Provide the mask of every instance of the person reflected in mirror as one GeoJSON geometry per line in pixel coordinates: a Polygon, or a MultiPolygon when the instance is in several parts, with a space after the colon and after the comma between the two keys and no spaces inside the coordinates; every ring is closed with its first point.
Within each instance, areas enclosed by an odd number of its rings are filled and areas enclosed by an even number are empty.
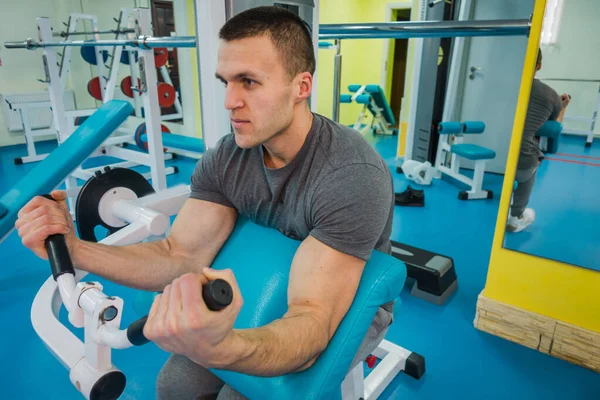
{"type": "MultiPolygon", "coordinates": [[[[538,169],[544,157],[543,153],[540,151],[536,133],[547,121],[552,120],[562,122],[565,111],[570,101],[570,96],[563,94],[559,96],[556,91],[538,79],[534,79],[532,85],[528,108],[523,132],[518,164],[515,179],[517,183],[513,195],[513,200],[507,224],[507,232],[521,232],[535,221],[535,211],[531,208],[527,208],[536,177],[538,169]]],[[[542,52],[538,49],[536,72],[542,68],[542,52]]]]}

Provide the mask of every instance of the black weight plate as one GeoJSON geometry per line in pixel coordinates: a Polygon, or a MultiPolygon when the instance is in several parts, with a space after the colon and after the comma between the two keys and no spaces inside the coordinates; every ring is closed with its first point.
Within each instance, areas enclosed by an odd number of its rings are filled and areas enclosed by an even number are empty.
{"type": "Polygon", "coordinates": [[[128,188],[134,192],[138,198],[154,193],[154,190],[149,182],[140,174],[130,169],[122,168],[117,168],[111,169],[107,167],[103,173],[97,171],[95,176],[91,178],[83,185],[77,198],[75,212],[78,232],[80,239],[93,242],[98,242],[94,230],[96,226],[100,225],[107,229],[111,235],[123,227],[113,227],[102,221],[99,212],[99,206],[102,196],[110,190],[120,187],[128,188]]]}

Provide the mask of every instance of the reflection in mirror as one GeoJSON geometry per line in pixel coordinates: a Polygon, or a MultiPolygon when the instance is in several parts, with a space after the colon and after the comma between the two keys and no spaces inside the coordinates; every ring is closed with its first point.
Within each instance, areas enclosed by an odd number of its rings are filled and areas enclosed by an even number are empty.
{"type": "Polygon", "coordinates": [[[595,26],[592,33],[581,25],[582,12],[600,14],[600,2],[594,4],[595,11],[578,7],[575,1],[563,6],[562,24],[556,43],[539,51],[535,76],[531,90],[515,177],[504,242],[505,248],[600,271],[600,184],[600,146],[597,136],[600,132],[600,125],[597,121],[600,110],[600,77],[597,69],[591,67],[600,63],[600,46],[592,46],[582,37],[600,36],[600,28],[595,26]]]}

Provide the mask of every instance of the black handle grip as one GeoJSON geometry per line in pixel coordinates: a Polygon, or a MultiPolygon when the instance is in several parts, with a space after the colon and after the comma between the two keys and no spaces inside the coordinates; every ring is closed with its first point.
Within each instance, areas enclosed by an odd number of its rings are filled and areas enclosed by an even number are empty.
{"type": "MultiPolygon", "coordinates": [[[[221,279],[217,279],[212,281],[202,287],[202,297],[209,310],[214,311],[219,311],[231,304],[233,297],[233,292],[229,283],[221,279]]],[[[148,316],[145,316],[131,323],[127,329],[127,336],[129,341],[136,346],[140,346],[150,341],[144,336],[143,331],[148,316]]]]}
{"type": "MultiPolygon", "coordinates": [[[[69,273],[75,275],[75,271],[69,254],[64,235],[60,234],[57,234],[48,236],[45,241],[45,245],[48,255],[54,281],[61,275],[65,273],[69,273]]],[[[41,196],[54,201],[54,200],[48,193],[41,196]]]]}

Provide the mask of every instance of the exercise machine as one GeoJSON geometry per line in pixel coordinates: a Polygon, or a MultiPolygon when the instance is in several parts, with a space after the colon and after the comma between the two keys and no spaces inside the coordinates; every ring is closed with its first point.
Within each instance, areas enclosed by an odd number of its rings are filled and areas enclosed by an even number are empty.
{"type": "Polygon", "coordinates": [[[559,144],[561,134],[563,127],[562,123],[558,121],[548,121],[536,132],[536,136],[539,140],[539,149],[545,153],[553,154],[557,152],[559,144]]]}
{"type": "Polygon", "coordinates": [[[129,102],[114,100],[104,104],[99,108],[63,143],[38,164],[22,179],[6,193],[0,197],[0,243],[13,230],[19,210],[33,197],[49,192],[58,187],[73,170],[84,161],[114,132],[131,113],[134,109],[129,102]]]}
{"type": "Polygon", "coordinates": [[[582,129],[577,129],[569,127],[563,127],[562,133],[568,135],[586,136],[585,147],[591,147],[596,134],[595,132],[596,122],[598,118],[598,114],[600,113],[600,80],[594,79],[584,79],[562,78],[540,78],[540,80],[547,81],[573,82],[580,83],[586,83],[588,84],[593,83],[598,85],[595,103],[591,118],[587,117],[566,115],[562,118],[564,123],[571,122],[588,123],[590,124],[590,128],[586,130],[582,129]]]}
{"type": "Polygon", "coordinates": [[[481,121],[467,121],[463,122],[441,122],[438,126],[438,132],[440,137],[435,167],[437,171],[436,178],[441,178],[442,173],[461,182],[469,186],[469,190],[459,192],[458,198],[462,200],[479,199],[489,199],[493,198],[493,191],[482,189],[486,161],[495,158],[496,154],[493,150],[478,145],[463,143],[465,134],[482,134],[485,130],[485,124],[481,121]],[[474,173],[472,178],[461,174],[460,169],[461,158],[475,162],[474,173]]]}
{"type": "MultiPolygon", "coordinates": [[[[354,301],[327,348],[312,366],[304,372],[269,378],[251,376],[223,370],[212,370],[216,375],[249,398],[324,399],[332,398],[353,399],[376,399],[399,372],[403,371],[417,379],[425,373],[425,362],[423,357],[386,340],[382,341],[372,355],[380,361],[365,379],[362,361],[349,372],[350,364],[379,306],[398,297],[406,276],[404,265],[389,255],[375,251],[366,266],[354,301]]],[[[119,328],[123,302],[120,298],[103,294],[100,283],[81,281],[86,274],[71,267],[55,267],[56,260],[69,260],[64,241],[52,252],[53,275],[42,285],[33,302],[31,316],[35,330],[50,350],[70,371],[71,381],[86,398],[93,398],[100,389],[118,396],[125,387],[125,376],[111,362],[111,348],[122,349],[147,342],[142,334],[144,319],[138,320],[125,329],[119,328]],[[68,320],[74,326],[85,330],[83,343],[58,320],[60,304],[53,301],[59,295],[68,313],[68,320]]],[[[282,316],[286,311],[287,279],[291,262],[300,242],[286,237],[276,230],[257,225],[240,216],[235,229],[211,266],[215,269],[232,268],[244,297],[245,306],[241,311],[233,327],[240,329],[262,326],[282,316]],[[254,266],[263,265],[261,274],[256,274],[254,266]],[[268,286],[269,298],[263,296],[268,286]],[[273,287],[275,276],[278,284],[273,287]]],[[[164,237],[169,227],[169,217],[174,216],[189,197],[190,187],[183,185],[140,197],[135,194],[137,183],[133,180],[117,178],[123,172],[136,174],[130,170],[110,169],[89,180],[79,193],[82,206],[99,217],[82,230],[87,231],[98,221],[114,230],[99,242],[108,245],[124,245],[164,237]]],[[[82,217],[77,224],[88,224],[82,217]]],[[[220,304],[229,304],[225,298],[220,304]]]]}
{"type": "Polygon", "coordinates": [[[350,103],[355,102],[364,105],[356,121],[353,126],[354,129],[364,134],[366,133],[388,135],[394,135],[398,133],[394,126],[396,121],[382,88],[378,85],[360,85],[354,84],[348,86],[348,90],[354,94],[340,94],[340,103],[350,103]],[[363,122],[368,110],[372,114],[372,119],[370,125],[364,127],[363,122]]]}

